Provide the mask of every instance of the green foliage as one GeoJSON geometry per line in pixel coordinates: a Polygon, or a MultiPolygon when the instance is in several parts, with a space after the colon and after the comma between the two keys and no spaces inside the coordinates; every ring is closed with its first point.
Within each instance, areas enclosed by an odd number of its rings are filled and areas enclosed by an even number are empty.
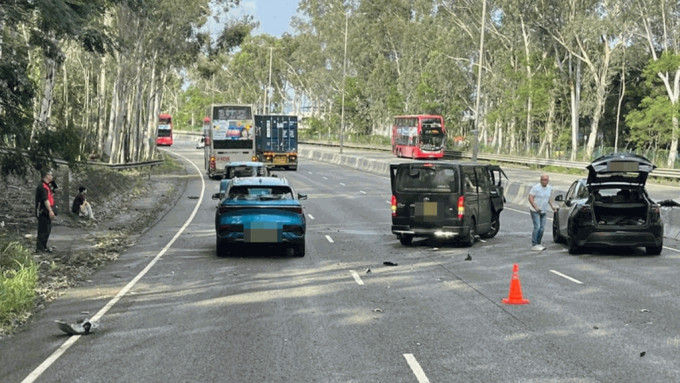
{"type": "Polygon", "coordinates": [[[14,242],[8,243],[0,239],[0,326],[4,327],[21,318],[27,314],[33,306],[36,295],[35,290],[38,279],[38,267],[31,255],[30,251],[24,248],[18,243],[14,242]]]}

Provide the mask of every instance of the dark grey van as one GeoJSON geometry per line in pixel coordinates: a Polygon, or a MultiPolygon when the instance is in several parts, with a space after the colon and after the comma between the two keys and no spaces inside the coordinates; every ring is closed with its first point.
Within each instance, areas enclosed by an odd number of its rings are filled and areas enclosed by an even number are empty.
{"type": "Polygon", "coordinates": [[[503,188],[501,184],[501,175],[507,177],[499,165],[444,161],[430,162],[414,161],[395,164],[390,164],[390,171],[392,194],[391,206],[392,210],[392,232],[397,235],[402,245],[410,245],[414,237],[426,237],[444,240],[456,240],[467,246],[472,246],[477,235],[483,238],[493,238],[500,230],[500,214],[504,206],[503,188]]]}

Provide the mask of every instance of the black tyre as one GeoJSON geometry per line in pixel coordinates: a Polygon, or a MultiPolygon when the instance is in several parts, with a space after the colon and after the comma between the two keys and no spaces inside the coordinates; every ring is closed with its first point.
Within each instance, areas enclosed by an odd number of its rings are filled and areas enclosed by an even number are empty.
{"type": "Polygon", "coordinates": [[[480,237],[485,238],[491,238],[495,237],[498,233],[500,229],[500,214],[498,213],[493,213],[491,220],[490,229],[488,232],[483,235],[480,234],[480,237]]]}
{"type": "Polygon", "coordinates": [[[552,228],[552,232],[553,240],[556,243],[563,243],[565,239],[561,237],[559,233],[558,224],[557,218],[555,218],[553,222],[552,228]]]}
{"type": "Polygon", "coordinates": [[[474,243],[476,239],[476,223],[474,217],[471,221],[470,228],[467,234],[462,240],[462,244],[465,246],[469,247],[473,246],[474,243]]]}
{"type": "Polygon", "coordinates": [[[646,249],[646,253],[649,255],[660,255],[662,251],[662,246],[647,246],[646,249]]]}
{"type": "Polygon", "coordinates": [[[412,243],[413,236],[412,235],[408,235],[402,234],[399,237],[400,243],[404,246],[410,246],[412,243]]]}
{"type": "Polygon", "coordinates": [[[225,242],[223,242],[218,236],[216,239],[216,254],[217,256],[221,256],[225,254],[227,251],[225,242]]]}
{"type": "Polygon", "coordinates": [[[294,255],[297,257],[304,257],[305,255],[305,243],[301,243],[303,244],[299,244],[295,245],[294,250],[294,255]]]}
{"type": "Polygon", "coordinates": [[[576,255],[580,254],[582,250],[570,236],[567,240],[568,250],[569,254],[576,255]]]}

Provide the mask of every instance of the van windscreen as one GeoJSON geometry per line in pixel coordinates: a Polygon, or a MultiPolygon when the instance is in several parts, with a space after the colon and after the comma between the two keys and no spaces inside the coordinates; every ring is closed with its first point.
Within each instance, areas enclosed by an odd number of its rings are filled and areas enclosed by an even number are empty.
{"type": "Polygon", "coordinates": [[[454,193],[458,193],[458,173],[456,169],[435,166],[433,167],[421,167],[414,166],[410,167],[403,167],[399,169],[396,179],[396,188],[398,192],[431,192],[454,193]]]}

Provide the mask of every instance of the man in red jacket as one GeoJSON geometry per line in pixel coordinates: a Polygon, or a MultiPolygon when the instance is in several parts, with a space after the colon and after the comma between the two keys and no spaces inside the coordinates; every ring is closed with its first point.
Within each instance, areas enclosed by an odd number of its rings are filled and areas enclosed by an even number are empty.
{"type": "Polygon", "coordinates": [[[56,217],[53,208],[55,204],[54,199],[54,195],[50,185],[53,180],[53,175],[52,170],[42,171],[42,180],[36,189],[35,201],[36,211],[36,215],[38,219],[38,229],[36,250],[39,252],[51,252],[51,249],[47,247],[47,242],[50,237],[52,220],[56,217]]]}

